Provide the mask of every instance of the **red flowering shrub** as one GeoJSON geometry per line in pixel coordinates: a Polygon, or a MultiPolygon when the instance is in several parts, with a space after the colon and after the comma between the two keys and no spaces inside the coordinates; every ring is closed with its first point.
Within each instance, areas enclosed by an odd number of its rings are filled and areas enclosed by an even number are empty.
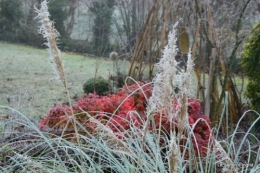
{"type": "Polygon", "coordinates": [[[66,122],[71,115],[71,111],[69,107],[66,105],[60,105],[59,103],[59,105],[55,107],[50,110],[48,115],[44,116],[46,117],[40,121],[39,126],[40,129],[44,127],[45,126],[47,126],[51,128],[58,126],[58,128],[63,128],[61,124],[63,124],[63,122],[66,122]]]}
{"type": "Polygon", "coordinates": [[[150,84],[146,84],[141,82],[137,82],[138,84],[139,85],[135,84],[132,85],[127,87],[125,86],[121,89],[120,90],[117,94],[118,95],[122,95],[126,94],[131,96],[134,100],[134,106],[136,111],[143,117],[146,109],[147,100],[152,94],[152,85],[150,84]],[[141,87],[141,88],[139,87],[140,85],[141,87]]]}
{"type": "MultiPolygon", "coordinates": [[[[41,129],[46,126],[51,128],[64,129],[68,131],[73,131],[74,129],[71,119],[73,110],[76,119],[89,133],[93,132],[97,125],[96,123],[89,121],[89,118],[86,113],[98,120],[103,124],[110,128],[120,140],[123,137],[121,132],[129,130],[131,126],[134,126],[140,130],[146,118],[145,115],[147,100],[152,94],[152,85],[139,82],[128,87],[123,87],[118,93],[105,96],[101,96],[94,94],[85,95],[81,98],[78,101],[72,108],[72,111],[67,105],[59,105],[51,109],[44,119],[39,122],[39,128],[41,129]]],[[[201,106],[199,101],[191,98],[188,101],[188,122],[193,130],[194,136],[192,137],[192,141],[196,155],[199,153],[204,157],[207,150],[210,139],[211,130],[207,124],[211,124],[209,118],[201,113],[201,106]]],[[[162,112],[154,115],[154,122],[150,127],[150,129],[154,128],[159,129],[159,126],[166,134],[175,128],[176,121],[170,121],[168,116],[163,109],[162,112]]],[[[181,141],[184,146],[186,143],[187,135],[181,141]]],[[[177,102],[176,101],[173,106],[177,110],[177,102]]]]}

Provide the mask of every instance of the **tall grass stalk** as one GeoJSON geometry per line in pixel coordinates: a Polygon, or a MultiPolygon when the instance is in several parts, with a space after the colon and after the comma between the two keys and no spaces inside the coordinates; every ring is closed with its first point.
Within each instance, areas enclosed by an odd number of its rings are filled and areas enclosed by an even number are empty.
{"type": "Polygon", "coordinates": [[[40,9],[36,9],[36,11],[38,14],[39,15],[35,18],[39,18],[40,20],[41,25],[39,31],[47,41],[46,45],[47,45],[50,56],[51,64],[57,79],[61,81],[65,88],[67,88],[67,84],[65,75],[64,71],[64,67],[60,51],[57,46],[57,42],[56,42],[59,36],[59,32],[54,28],[54,24],[49,18],[50,15],[48,11],[47,1],[45,0],[41,3],[41,7],[40,9]]]}
{"type": "MultiPolygon", "coordinates": [[[[163,52],[163,56],[160,60],[156,65],[158,71],[153,81],[154,85],[153,89],[152,94],[148,101],[147,112],[147,120],[144,126],[143,132],[144,134],[142,138],[144,144],[146,140],[146,134],[148,130],[149,125],[154,113],[158,112],[164,108],[166,108],[166,112],[169,116],[174,114],[173,104],[174,102],[174,90],[175,78],[177,71],[177,62],[174,57],[177,55],[176,36],[176,27],[178,26],[178,22],[177,22],[168,36],[168,43],[165,47],[163,52]]],[[[176,154],[178,152],[178,148],[174,144],[176,143],[172,142],[172,152],[171,159],[178,161],[176,154]]],[[[141,149],[138,160],[140,163],[141,156],[143,153],[142,147],[141,149]]],[[[177,170],[176,164],[170,166],[172,170],[177,170]]],[[[171,116],[170,121],[174,118],[171,116]]],[[[179,163],[177,162],[169,162],[172,163],[179,163]]],[[[138,164],[136,170],[138,170],[138,164]]]]}
{"type": "Polygon", "coordinates": [[[187,127],[188,123],[188,97],[190,96],[191,90],[192,73],[194,65],[191,55],[190,51],[188,54],[187,65],[186,71],[182,70],[176,75],[175,87],[179,88],[179,92],[177,96],[178,107],[177,108],[176,116],[178,120],[177,129],[178,127],[178,134],[181,135],[182,135],[185,128],[187,127]]]}
{"type": "Polygon", "coordinates": [[[156,65],[158,71],[153,81],[154,85],[153,89],[152,94],[148,102],[147,113],[147,120],[144,129],[144,134],[143,139],[145,142],[145,135],[151,119],[154,113],[166,108],[166,112],[169,116],[169,121],[172,122],[174,118],[177,119],[178,139],[175,132],[170,134],[171,138],[169,156],[169,171],[172,173],[178,172],[179,168],[180,161],[180,154],[178,141],[179,141],[185,129],[188,125],[188,119],[187,121],[188,114],[187,109],[188,105],[188,101],[187,97],[189,96],[191,82],[191,78],[194,64],[190,53],[188,55],[187,68],[185,72],[184,69],[178,70],[178,64],[174,57],[177,55],[176,36],[176,28],[180,22],[176,22],[168,37],[168,43],[165,47],[163,51],[163,56],[160,60],[156,65]],[[174,110],[173,104],[176,99],[178,103],[177,110],[174,110]],[[179,94],[175,93],[175,88],[179,88],[179,94]]]}
{"type": "Polygon", "coordinates": [[[35,18],[39,18],[40,20],[41,25],[39,31],[47,41],[46,45],[47,45],[49,53],[50,53],[51,64],[57,79],[62,82],[63,85],[66,90],[66,92],[71,110],[72,114],[71,118],[70,118],[74,125],[76,136],[78,143],[80,142],[78,136],[78,132],[75,120],[75,116],[73,112],[71,99],[67,84],[64,67],[60,51],[58,48],[57,44],[57,40],[59,36],[59,32],[55,29],[54,24],[49,18],[50,16],[48,9],[47,2],[48,4],[47,0],[43,0],[41,4],[41,8],[40,9],[36,9],[37,14],[39,15],[35,18]]]}

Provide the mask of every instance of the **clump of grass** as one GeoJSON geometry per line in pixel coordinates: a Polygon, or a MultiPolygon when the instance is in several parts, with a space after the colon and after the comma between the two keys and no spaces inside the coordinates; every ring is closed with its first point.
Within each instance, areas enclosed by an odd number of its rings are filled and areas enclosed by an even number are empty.
{"type": "Polygon", "coordinates": [[[153,81],[154,85],[152,96],[149,98],[147,113],[148,119],[146,127],[148,127],[150,120],[154,113],[166,108],[166,114],[168,114],[169,120],[171,123],[175,119],[177,119],[178,139],[174,130],[171,134],[171,138],[169,156],[169,168],[171,173],[178,172],[179,168],[181,155],[179,150],[180,150],[178,142],[180,139],[184,131],[189,124],[187,119],[188,115],[187,109],[188,107],[188,102],[187,98],[190,93],[191,75],[194,65],[189,52],[188,57],[187,67],[186,71],[182,70],[178,70],[177,66],[178,64],[174,57],[177,55],[177,51],[176,40],[177,42],[176,33],[176,26],[178,26],[178,21],[174,26],[168,37],[168,43],[163,51],[163,56],[160,60],[156,65],[158,71],[153,81]],[[176,99],[178,103],[178,110],[174,110],[173,104],[176,99]],[[175,92],[178,87],[178,94],[175,92]]]}
{"type": "MultiPolygon", "coordinates": [[[[55,135],[50,132],[42,132],[23,114],[11,108],[7,108],[21,116],[20,120],[13,120],[29,129],[29,131],[24,133],[14,133],[13,138],[11,138],[0,145],[0,152],[5,151],[10,152],[2,163],[4,166],[0,165],[0,172],[33,172],[37,171],[44,172],[116,172],[132,172],[145,172],[149,173],[156,172],[169,172],[167,171],[182,173],[197,172],[203,172],[208,173],[217,172],[216,169],[226,163],[228,168],[228,162],[225,162],[226,157],[219,158],[213,153],[209,153],[206,158],[197,158],[191,157],[187,160],[183,157],[178,157],[179,159],[177,163],[181,162],[178,166],[170,168],[166,161],[167,157],[171,150],[171,146],[179,147],[178,140],[168,139],[165,134],[160,136],[152,131],[148,131],[146,135],[146,140],[144,143],[141,137],[131,138],[124,137],[123,140],[118,140],[111,131],[101,124],[96,130],[99,135],[92,136],[85,128],[78,125],[81,130],[88,134],[87,136],[78,135],[82,145],[60,137],[55,135]],[[158,143],[159,140],[164,142],[165,146],[160,146],[158,143]],[[139,153],[144,148],[146,149],[140,156],[139,153]],[[138,157],[141,157],[140,161],[138,163],[138,157]],[[175,144],[171,142],[177,141],[175,144]]],[[[235,141],[234,135],[239,132],[234,132],[227,141],[227,150],[223,151],[229,156],[235,154],[232,160],[234,165],[238,165],[238,158],[242,151],[237,149],[241,146],[248,143],[246,137],[250,135],[250,131],[248,131],[236,150],[233,146],[235,141]]],[[[254,165],[232,171],[233,172],[244,172],[249,171],[258,173],[260,171],[259,160],[255,159],[253,164],[249,159],[248,164],[254,165]]],[[[132,136],[140,134],[140,131],[132,126],[131,130],[122,133],[132,136]]],[[[259,158],[260,153],[259,149],[254,153],[249,149],[248,153],[250,158],[257,154],[255,158],[259,158]]],[[[190,141],[185,148],[192,156],[193,152],[190,141]]],[[[219,171],[224,172],[229,172],[231,171],[224,167],[219,171]]],[[[93,122],[99,122],[92,117],[93,122]]],[[[179,153],[171,153],[179,156],[179,153]]],[[[218,143],[217,147],[222,143],[218,143]]],[[[190,132],[192,137],[192,130],[190,132]]]]}

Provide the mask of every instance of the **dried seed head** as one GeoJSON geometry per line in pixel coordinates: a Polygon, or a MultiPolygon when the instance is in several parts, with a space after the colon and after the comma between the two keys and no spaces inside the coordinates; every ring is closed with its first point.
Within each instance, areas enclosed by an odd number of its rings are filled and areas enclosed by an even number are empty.
{"type": "Polygon", "coordinates": [[[47,45],[49,53],[50,53],[51,64],[57,79],[61,81],[66,88],[66,83],[64,71],[64,68],[61,56],[60,51],[57,46],[57,42],[56,41],[59,36],[59,35],[58,31],[54,28],[54,25],[52,21],[50,21],[49,17],[50,15],[48,11],[47,1],[45,0],[41,3],[41,7],[42,8],[38,9],[35,8],[38,15],[36,18],[39,18],[40,20],[41,25],[39,31],[47,41],[46,45],[47,45]]]}
{"type": "Polygon", "coordinates": [[[168,113],[172,113],[173,111],[172,107],[173,103],[174,86],[176,73],[177,73],[177,62],[175,59],[176,54],[177,56],[176,35],[176,26],[178,25],[178,21],[173,27],[172,31],[169,34],[168,39],[168,43],[165,47],[163,51],[163,56],[160,60],[156,65],[158,71],[153,81],[154,84],[153,91],[152,95],[149,100],[148,105],[147,115],[151,114],[152,112],[157,111],[163,108],[167,109],[168,113]]]}

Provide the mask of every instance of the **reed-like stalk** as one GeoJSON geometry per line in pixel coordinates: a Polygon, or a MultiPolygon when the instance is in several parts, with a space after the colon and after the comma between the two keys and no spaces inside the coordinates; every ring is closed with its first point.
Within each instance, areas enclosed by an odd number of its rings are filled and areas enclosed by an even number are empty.
{"type": "MultiPolygon", "coordinates": [[[[174,99],[175,93],[175,87],[181,84],[176,84],[179,80],[175,77],[179,77],[177,75],[178,70],[177,69],[178,62],[174,59],[177,54],[177,49],[176,40],[177,42],[176,33],[177,27],[180,22],[176,22],[168,36],[168,43],[165,47],[163,51],[163,56],[160,60],[156,65],[158,71],[153,81],[154,85],[153,89],[152,94],[148,101],[147,114],[147,120],[144,126],[143,143],[145,140],[146,134],[151,120],[154,113],[164,109],[167,111],[165,113],[169,115],[169,121],[173,121],[173,119],[176,115],[176,113],[173,106],[175,98],[174,99]]],[[[171,136],[171,144],[169,154],[168,153],[169,159],[169,164],[170,172],[173,173],[177,172],[179,169],[178,167],[180,155],[179,147],[176,142],[176,137],[174,132],[171,136]]],[[[184,121],[179,121],[182,122],[184,121]]]]}
{"type": "Polygon", "coordinates": [[[180,158],[181,158],[180,156],[180,152],[179,147],[176,142],[178,140],[174,137],[177,135],[174,134],[171,139],[169,154],[169,162],[168,160],[169,164],[169,172],[172,173],[178,173],[179,171],[179,166],[180,158]]]}
{"type": "Polygon", "coordinates": [[[188,111],[187,113],[188,107],[188,96],[190,95],[191,85],[192,73],[194,65],[191,55],[190,51],[188,54],[187,67],[185,71],[183,70],[182,70],[176,75],[175,80],[175,84],[178,89],[179,87],[179,92],[177,98],[178,105],[176,113],[176,117],[178,121],[177,126],[178,130],[178,134],[180,137],[188,124],[188,111]]]}
{"type": "Polygon", "coordinates": [[[188,114],[187,110],[188,106],[188,98],[190,90],[191,81],[193,68],[194,64],[190,52],[188,55],[187,68],[185,71],[184,69],[178,70],[178,64],[174,57],[177,55],[176,34],[176,28],[180,22],[177,22],[173,27],[172,31],[168,34],[168,42],[167,46],[163,49],[163,56],[160,60],[156,65],[158,71],[153,81],[154,84],[152,96],[150,98],[148,102],[147,113],[147,121],[144,127],[144,141],[145,139],[145,135],[151,119],[153,115],[153,113],[165,109],[170,121],[173,121],[173,119],[177,119],[178,137],[174,131],[170,136],[171,136],[170,148],[168,156],[169,156],[169,164],[170,172],[173,173],[178,172],[178,160],[180,160],[180,154],[178,142],[185,129],[188,125],[188,114]],[[174,110],[173,104],[176,99],[178,103],[177,110],[174,110]],[[177,87],[179,91],[178,93],[174,92],[177,87]]]}
{"type": "Polygon", "coordinates": [[[64,70],[64,66],[62,60],[61,54],[59,48],[58,50],[57,42],[56,42],[59,36],[59,32],[54,28],[54,23],[49,19],[50,15],[48,11],[47,1],[45,0],[41,3],[41,7],[40,9],[36,9],[36,11],[38,14],[39,15],[35,18],[39,18],[40,20],[41,25],[39,31],[39,33],[43,35],[43,36],[47,41],[46,45],[50,54],[50,58],[52,67],[57,79],[60,81],[61,81],[65,88],[67,88],[66,80],[64,70]]]}
{"type": "Polygon", "coordinates": [[[177,71],[177,62],[175,59],[176,54],[177,56],[176,35],[176,28],[178,25],[178,21],[173,27],[172,31],[169,33],[168,38],[168,43],[165,47],[163,51],[163,56],[160,60],[155,66],[157,67],[157,73],[153,81],[154,85],[153,89],[152,94],[148,101],[147,114],[147,124],[145,126],[146,129],[149,125],[148,126],[149,122],[154,112],[159,112],[162,108],[166,108],[166,110],[169,115],[173,115],[174,114],[174,110],[172,106],[174,101],[174,92],[175,78],[177,71]]]}
{"type": "Polygon", "coordinates": [[[76,125],[76,121],[74,113],[72,108],[72,104],[71,99],[66,80],[65,72],[63,63],[60,51],[58,48],[57,44],[57,40],[59,36],[59,32],[55,29],[54,24],[49,18],[50,16],[48,9],[47,2],[48,4],[47,0],[45,0],[41,3],[41,7],[40,9],[36,9],[37,14],[39,15],[35,18],[39,18],[40,20],[41,25],[39,31],[47,41],[46,45],[47,45],[50,56],[51,64],[57,79],[62,82],[63,85],[66,90],[66,92],[71,110],[72,114],[72,118],[71,119],[74,125],[74,127],[78,143],[79,143],[77,126],[76,125]]]}

